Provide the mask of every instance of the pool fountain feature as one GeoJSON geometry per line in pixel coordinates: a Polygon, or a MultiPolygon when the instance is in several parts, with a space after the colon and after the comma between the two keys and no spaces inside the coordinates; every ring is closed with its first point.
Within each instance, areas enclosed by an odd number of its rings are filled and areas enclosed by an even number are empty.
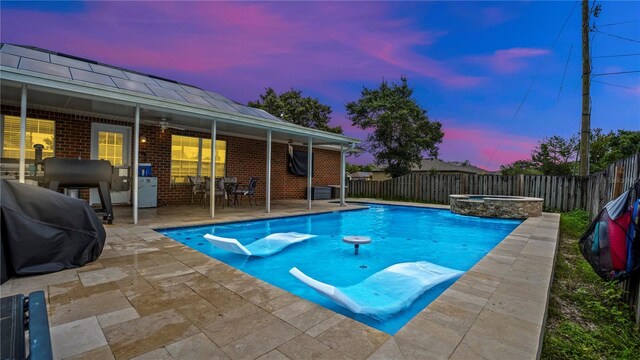
{"type": "Polygon", "coordinates": [[[485,217],[492,217],[514,219],[522,219],[541,216],[543,207],[543,199],[539,198],[512,196],[474,195],[450,195],[450,211],[457,214],[485,217]]]}
{"type": "Polygon", "coordinates": [[[358,256],[359,250],[359,245],[363,244],[367,244],[371,243],[371,238],[367,236],[345,236],[342,241],[349,244],[353,244],[354,246],[354,254],[358,256]]]}

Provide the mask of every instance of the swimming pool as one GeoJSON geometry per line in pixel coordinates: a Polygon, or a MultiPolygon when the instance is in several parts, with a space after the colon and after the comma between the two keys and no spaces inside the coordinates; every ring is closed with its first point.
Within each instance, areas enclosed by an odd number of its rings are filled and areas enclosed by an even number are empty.
{"type": "Polygon", "coordinates": [[[468,270],[520,224],[521,220],[481,218],[453,214],[449,210],[369,204],[367,209],[283,218],[184,228],[157,230],[163,234],[214,258],[294,294],[392,335],[452,284],[455,280],[447,281],[436,286],[418,298],[410,307],[383,321],[352,313],[319,294],[289,274],[291,268],[296,267],[311,277],[335,286],[347,286],[355,284],[393,264],[404,262],[427,261],[450,268],[464,271],[468,270]],[[308,240],[288,247],[281,252],[265,258],[243,256],[221,250],[210,245],[203,237],[207,232],[222,237],[235,238],[245,245],[273,233],[279,232],[297,232],[319,235],[308,240]],[[342,242],[342,238],[349,235],[371,236],[372,240],[370,244],[360,246],[359,255],[354,255],[354,246],[342,242]]]}

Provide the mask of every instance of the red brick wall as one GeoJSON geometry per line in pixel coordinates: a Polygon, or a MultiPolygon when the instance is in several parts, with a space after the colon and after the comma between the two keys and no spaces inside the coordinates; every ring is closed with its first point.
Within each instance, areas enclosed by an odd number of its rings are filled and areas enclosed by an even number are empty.
{"type": "MultiPolygon", "coordinates": [[[[189,203],[191,188],[185,184],[172,185],[170,175],[171,161],[171,134],[210,138],[210,133],[184,130],[168,129],[163,133],[159,127],[151,125],[140,125],[140,135],[147,137],[147,142],[140,145],[140,162],[148,162],[152,164],[153,175],[158,177],[158,206],[189,203]]],[[[90,158],[91,123],[96,122],[133,127],[131,123],[90,117],[73,115],[37,110],[28,110],[26,116],[56,121],[55,152],[56,157],[90,158]]],[[[226,176],[237,176],[239,181],[246,184],[251,176],[259,177],[256,196],[259,201],[264,201],[266,189],[266,141],[220,135],[216,139],[227,141],[226,176]]],[[[300,177],[289,174],[286,167],[287,144],[272,143],[272,158],[271,195],[272,199],[288,199],[305,198],[307,177],[300,177]]],[[[314,148],[315,175],[313,179],[313,185],[318,186],[339,184],[340,176],[340,152],[314,148]]],[[[1,114],[19,116],[19,109],[15,107],[1,106],[1,114]]],[[[88,199],[88,192],[83,190],[82,196],[88,199]]],[[[305,147],[296,147],[297,150],[307,151],[305,147]]]]}

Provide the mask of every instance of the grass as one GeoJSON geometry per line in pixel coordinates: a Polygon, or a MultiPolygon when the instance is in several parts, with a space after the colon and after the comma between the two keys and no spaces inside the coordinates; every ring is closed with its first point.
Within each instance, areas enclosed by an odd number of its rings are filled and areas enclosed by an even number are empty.
{"type": "Polygon", "coordinates": [[[638,359],[640,352],[640,330],[633,320],[632,310],[621,300],[622,290],[614,283],[602,281],[582,256],[578,247],[578,239],[589,224],[588,213],[582,210],[575,210],[561,215],[561,236],[557,258],[546,327],[542,359],[638,359]]]}

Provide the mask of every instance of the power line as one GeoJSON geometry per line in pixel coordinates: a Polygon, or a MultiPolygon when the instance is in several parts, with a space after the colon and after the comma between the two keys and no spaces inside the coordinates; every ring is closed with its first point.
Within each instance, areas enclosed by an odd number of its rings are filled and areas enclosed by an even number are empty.
{"type": "Polygon", "coordinates": [[[631,87],[626,86],[610,83],[596,80],[592,80],[592,82],[594,82],[608,85],[612,86],[617,87],[628,89],[634,89],[631,87]]]}
{"type": "Polygon", "coordinates": [[[634,70],[630,71],[626,71],[614,72],[606,73],[594,74],[593,73],[592,78],[598,76],[616,75],[634,73],[640,73],[640,70],[634,70]]]}
{"type": "MultiPolygon", "coordinates": [[[[536,76],[532,80],[523,98],[519,104],[511,120],[511,124],[515,120],[518,114],[524,103],[528,97],[535,82],[539,76],[542,69],[542,63],[540,63],[538,69],[536,76]]],[[[551,47],[551,51],[555,48],[556,44],[575,9],[576,6],[580,0],[576,0],[570,12],[563,23],[561,28],[556,37],[551,47]]],[[[487,162],[486,167],[490,164],[497,151],[499,147],[499,144],[497,144],[491,156],[487,162]]]]}
{"type": "Polygon", "coordinates": [[[594,30],[599,33],[612,37],[617,38],[623,40],[629,41],[631,42],[640,43],[640,41],[638,40],[633,39],[620,36],[604,32],[595,27],[594,26],[594,30]]]}
{"type": "Polygon", "coordinates": [[[579,0],[576,0],[576,1],[569,14],[565,20],[560,30],[553,43],[551,48],[552,50],[554,49],[557,42],[563,31],[564,30],[567,23],[575,8],[578,3],[579,0]]]}
{"type": "Polygon", "coordinates": [[[617,25],[630,23],[634,22],[638,22],[639,20],[635,19],[637,20],[632,20],[620,22],[607,24],[601,25],[600,26],[600,27],[604,27],[617,25]]]}
{"type": "Polygon", "coordinates": [[[572,50],[573,46],[571,45],[568,57],[566,62],[562,80],[560,86],[560,87],[557,98],[556,103],[559,101],[560,95],[563,88],[563,84],[565,79],[568,66],[572,50]]]}
{"type": "Polygon", "coordinates": [[[592,58],[606,58],[619,57],[636,56],[640,56],[640,53],[632,53],[630,54],[626,54],[610,55],[596,56],[592,56],[592,58]]]}

